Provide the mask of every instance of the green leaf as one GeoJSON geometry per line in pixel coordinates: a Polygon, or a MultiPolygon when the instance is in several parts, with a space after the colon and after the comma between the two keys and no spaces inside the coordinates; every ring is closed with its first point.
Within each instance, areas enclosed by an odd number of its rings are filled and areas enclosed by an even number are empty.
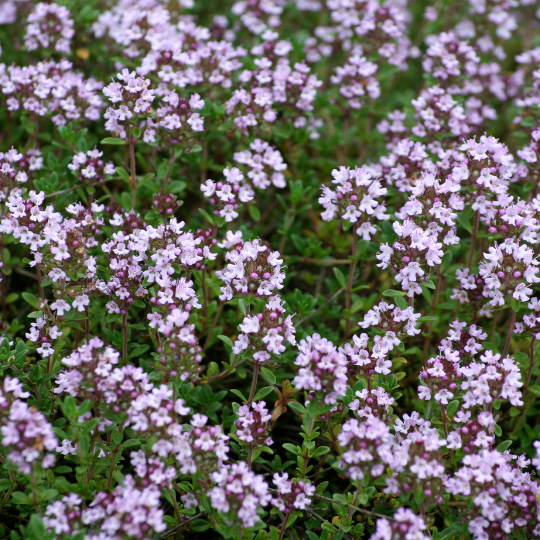
{"type": "Polygon", "coordinates": [[[243,402],[247,402],[247,400],[244,396],[239,390],[235,389],[231,389],[230,392],[234,394],[240,398],[243,402]]]}
{"type": "Polygon", "coordinates": [[[511,296],[509,300],[510,306],[515,313],[519,312],[521,306],[521,302],[517,299],[512,297],[511,296]]]}
{"type": "MultiPolygon", "coordinates": [[[[31,515],[28,525],[28,530],[32,532],[37,539],[41,539],[45,538],[46,534],[45,527],[42,521],[40,516],[35,513],[31,515]]],[[[55,491],[57,490],[52,490],[55,491]]]]}
{"type": "Polygon", "coordinates": [[[503,452],[509,448],[511,446],[512,442],[511,440],[507,440],[502,442],[497,446],[497,451],[502,452],[503,452]]]}
{"type": "Polygon", "coordinates": [[[127,144],[127,141],[123,139],[115,137],[107,137],[102,140],[101,139],[101,144],[119,145],[123,145],[127,144]]]}
{"type": "Polygon", "coordinates": [[[267,380],[270,384],[275,385],[277,381],[275,376],[271,370],[267,368],[261,366],[260,370],[261,374],[265,380],[267,380]]]}
{"type": "Polygon", "coordinates": [[[347,281],[345,275],[337,267],[333,267],[333,272],[338,282],[341,286],[341,287],[346,288],[347,286],[347,281]]]}
{"type": "Polygon", "coordinates": [[[87,456],[89,454],[90,446],[90,438],[87,436],[83,436],[79,441],[79,448],[83,456],[87,456]]]}
{"type": "Polygon", "coordinates": [[[22,292],[21,295],[25,301],[29,304],[35,309],[39,309],[38,300],[36,296],[30,293],[26,292],[22,292]]]}
{"type": "Polygon", "coordinates": [[[299,447],[291,443],[285,443],[282,445],[284,449],[294,454],[294,455],[298,455],[300,451],[299,447]]]}
{"type": "Polygon", "coordinates": [[[343,231],[347,231],[348,230],[352,227],[353,223],[347,220],[346,220],[342,222],[342,225],[343,231]]]}
{"type": "Polygon", "coordinates": [[[122,450],[127,448],[131,448],[136,446],[140,446],[140,441],[136,439],[128,439],[130,440],[126,440],[120,447],[122,450]]]}
{"type": "Polygon", "coordinates": [[[254,401],[257,401],[261,400],[271,393],[274,389],[274,387],[272,386],[268,386],[261,389],[256,393],[254,397],[254,401]]]}
{"type": "Polygon", "coordinates": [[[216,337],[228,345],[232,348],[233,347],[233,343],[231,339],[227,336],[223,335],[219,335],[216,337]]]}
{"type": "Polygon", "coordinates": [[[301,414],[305,414],[306,413],[306,409],[303,405],[298,402],[294,401],[287,403],[287,407],[291,408],[292,409],[301,414]]]}
{"type": "Polygon", "coordinates": [[[139,357],[145,353],[150,348],[149,345],[143,344],[136,346],[129,355],[128,357],[129,359],[139,357]]]}
{"type": "Polygon", "coordinates": [[[528,391],[537,396],[540,396],[540,385],[530,385],[528,391]]]}
{"type": "Polygon", "coordinates": [[[330,448],[326,446],[320,446],[322,447],[318,447],[312,455],[313,458],[320,457],[326,454],[330,451],[330,448]]]}
{"type": "Polygon", "coordinates": [[[256,222],[260,221],[261,214],[259,209],[255,206],[251,204],[248,207],[248,211],[252,219],[256,222]]]}
{"type": "Polygon", "coordinates": [[[447,528],[440,532],[435,532],[433,535],[434,540],[455,540],[458,536],[455,530],[450,528],[447,528]]]}
{"type": "Polygon", "coordinates": [[[209,529],[210,529],[210,525],[207,521],[200,519],[196,519],[191,525],[189,525],[190,529],[196,532],[203,532],[209,529]]]}
{"type": "Polygon", "coordinates": [[[59,492],[55,489],[50,488],[52,489],[47,489],[43,492],[39,492],[39,496],[38,497],[40,502],[44,502],[49,500],[57,496],[59,492]]]}
{"type": "Polygon", "coordinates": [[[451,418],[455,414],[459,406],[459,402],[458,400],[454,400],[450,402],[449,402],[447,406],[446,407],[446,412],[451,418]]]}
{"type": "Polygon", "coordinates": [[[199,211],[202,215],[208,222],[211,225],[215,224],[213,219],[204,209],[200,208],[199,207],[199,211]]]}
{"type": "Polygon", "coordinates": [[[390,289],[383,291],[382,295],[388,297],[401,297],[406,296],[406,292],[390,289]]]}
{"type": "Polygon", "coordinates": [[[420,505],[423,501],[425,497],[425,494],[422,486],[418,486],[414,491],[414,500],[417,505],[420,505]]]}
{"type": "Polygon", "coordinates": [[[435,316],[423,316],[418,319],[418,322],[435,321],[437,321],[439,317],[435,316]]]}
{"type": "Polygon", "coordinates": [[[27,494],[20,492],[16,491],[14,492],[13,492],[11,496],[13,501],[17,504],[31,504],[33,499],[32,495],[25,495],[27,494]]]}

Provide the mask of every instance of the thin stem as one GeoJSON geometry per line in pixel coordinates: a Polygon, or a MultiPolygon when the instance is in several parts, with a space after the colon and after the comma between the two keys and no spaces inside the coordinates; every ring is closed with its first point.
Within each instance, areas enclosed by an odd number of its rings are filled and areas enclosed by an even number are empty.
{"type": "Polygon", "coordinates": [[[203,351],[207,349],[209,347],[212,336],[213,336],[214,330],[218,322],[224,306],[224,302],[221,302],[219,306],[209,331],[203,347],[203,351]]]}
{"type": "Polygon", "coordinates": [[[247,404],[249,407],[252,403],[254,398],[257,385],[257,382],[260,369],[260,363],[258,362],[254,362],[254,369],[252,383],[251,389],[247,404]]]}
{"type": "MultiPolygon", "coordinates": [[[[350,312],[351,302],[351,298],[354,273],[357,261],[353,260],[350,266],[349,271],[349,276],[347,284],[346,295],[346,310],[350,312]]],[[[352,256],[354,260],[356,258],[357,246],[357,229],[355,225],[353,225],[353,235],[352,256]]],[[[350,317],[349,314],[346,318],[345,337],[346,342],[349,338],[350,328],[350,317]]]]}
{"type": "Polygon", "coordinates": [[[116,459],[120,446],[117,444],[113,450],[112,455],[111,466],[110,471],[108,477],[107,485],[107,489],[110,489],[112,484],[113,476],[114,471],[116,463],[116,459]]]}
{"type": "Polygon", "coordinates": [[[286,527],[290,514],[290,512],[287,512],[284,517],[278,540],[282,540],[285,532],[286,527]]]}
{"type": "Polygon", "coordinates": [[[330,499],[330,498],[315,494],[314,497],[323,500],[349,508],[353,507],[353,510],[363,513],[367,515],[378,517],[385,518],[393,522],[393,516],[381,514],[374,512],[345,503],[340,502],[334,499],[330,499]]]}
{"type": "Polygon", "coordinates": [[[525,399],[527,393],[531,378],[534,365],[534,349],[535,339],[536,338],[532,337],[529,350],[529,357],[530,361],[529,364],[529,368],[524,387],[523,394],[523,399],[525,399]]]}
{"type": "Polygon", "coordinates": [[[440,402],[441,414],[442,418],[445,437],[448,438],[448,429],[447,424],[446,413],[444,405],[441,403],[440,402]]]}
{"type": "Polygon", "coordinates": [[[30,476],[32,491],[32,497],[33,501],[32,504],[34,507],[37,513],[41,515],[42,514],[40,506],[37,500],[37,488],[35,479],[34,470],[32,469],[30,476]]]}
{"type": "Polygon", "coordinates": [[[472,263],[474,255],[474,251],[478,232],[479,226],[479,222],[480,214],[478,209],[475,213],[475,218],[473,232],[471,239],[471,243],[468,261],[468,268],[472,270],[472,263]]]}
{"type": "MultiPolygon", "coordinates": [[[[306,448],[305,454],[304,454],[303,458],[303,462],[301,478],[305,478],[306,476],[307,467],[309,458],[309,449],[306,448]]],[[[313,430],[314,423],[315,421],[315,417],[311,417],[308,426],[306,434],[306,435],[308,439],[313,430]]]]}
{"type": "Polygon", "coordinates": [[[356,504],[358,499],[359,493],[358,489],[357,489],[354,495],[354,496],[351,507],[349,507],[349,509],[347,517],[347,522],[351,521],[352,518],[354,513],[356,504]]]}
{"type": "Polygon", "coordinates": [[[0,509],[2,509],[8,501],[11,495],[15,488],[15,476],[13,472],[12,471],[8,471],[9,478],[10,480],[14,485],[10,487],[8,491],[4,497],[1,504],[0,505],[0,509]]]}
{"type": "Polygon", "coordinates": [[[169,488],[167,488],[167,492],[168,492],[172,500],[176,518],[181,523],[182,519],[178,506],[174,492],[169,488]]]}
{"type": "MultiPolygon", "coordinates": [[[[434,313],[437,303],[440,292],[442,281],[441,270],[440,265],[437,265],[437,283],[435,292],[433,297],[431,309],[432,314],[434,313]]],[[[431,327],[433,323],[433,320],[430,326],[430,333],[431,331],[431,327]]]]}
{"type": "Polygon", "coordinates": [[[207,301],[206,280],[206,268],[203,268],[202,273],[202,281],[203,301],[203,316],[206,320],[207,314],[207,301]]]}
{"type": "Polygon", "coordinates": [[[250,444],[248,449],[247,462],[248,469],[251,470],[253,454],[253,446],[250,444]]]}
{"type": "Polygon", "coordinates": [[[173,148],[172,147],[171,154],[169,161],[169,168],[162,184],[160,192],[164,194],[165,188],[171,176],[174,167],[175,161],[175,149],[173,148]]]}
{"type": "Polygon", "coordinates": [[[502,356],[504,359],[507,355],[512,337],[513,336],[514,328],[516,320],[516,313],[513,309],[512,311],[510,325],[507,338],[502,356]]]}
{"type": "MultiPolygon", "coordinates": [[[[351,264],[350,259],[321,259],[305,257],[299,257],[294,261],[295,263],[300,262],[311,264],[321,265],[324,266],[347,265],[351,264]]],[[[283,257],[287,258],[290,256],[285,256],[283,257]]]]}
{"type": "Polygon", "coordinates": [[[296,326],[298,327],[299,326],[316,315],[329,304],[345,291],[345,288],[340,288],[339,290],[330,297],[316,310],[302,319],[296,322],[296,326]]]}
{"type": "Polygon", "coordinates": [[[531,377],[534,364],[534,345],[536,339],[532,338],[530,346],[530,360],[529,369],[526,380],[523,393],[523,401],[525,402],[525,406],[512,432],[512,435],[515,435],[518,431],[526,417],[529,409],[531,405],[535,400],[535,396],[531,396],[530,399],[526,400],[531,377]]]}
{"type": "Polygon", "coordinates": [[[123,359],[127,361],[127,346],[128,342],[127,321],[127,309],[126,311],[122,317],[122,324],[123,346],[123,359]]]}
{"type": "Polygon", "coordinates": [[[201,512],[183,522],[168,530],[162,533],[160,537],[161,539],[165,539],[176,534],[178,532],[194,521],[206,515],[206,512],[201,512]]]}
{"type": "MultiPolygon", "coordinates": [[[[7,307],[5,289],[5,274],[3,278],[2,277],[5,263],[4,248],[4,239],[5,235],[3,231],[0,237],[0,294],[2,306],[2,312],[4,320],[8,319],[7,318],[7,307]]],[[[5,204],[3,201],[0,206],[0,219],[4,217],[5,209],[5,204]]]]}
{"type": "Polygon", "coordinates": [[[89,317],[88,306],[85,306],[85,317],[86,315],[85,324],[85,330],[86,340],[87,344],[89,342],[90,330],[90,324],[89,317]]]}
{"type": "Polygon", "coordinates": [[[133,209],[135,208],[136,198],[136,171],[135,148],[135,142],[133,138],[133,134],[131,132],[129,143],[129,153],[131,174],[130,179],[131,184],[133,192],[132,195],[132,205],[133,209]]]}

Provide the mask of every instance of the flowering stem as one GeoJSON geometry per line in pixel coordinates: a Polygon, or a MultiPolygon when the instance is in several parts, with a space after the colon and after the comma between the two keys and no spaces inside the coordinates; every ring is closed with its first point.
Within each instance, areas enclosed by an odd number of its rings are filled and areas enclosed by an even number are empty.
{"type": "Polygon", "coordinates": [[[532,337],[529,350],[529,357],[530,359],[529,368],[524,388],[523,393],[523,398],[525,398],[527,393],[530,382],[531,377],[534,364],[534,349],[535,339],[536,338],[532,337]]]}
{"type": "MultiPolygon", "coordinates": [[[[304,478],[306,475],[307,468],[309,457],[309,450],[310,449],[306,448],[303,458],[303,464],[302,469],[301,478],[304,478]]],[[[306,438],[309,438],[313,430],[314,422],[315,422],[315,418],[316,417],[312,416],[309,421],[308,427],[306,433],[306,438]]]]}
{"type": "Polygon", "coordinates": [[[279,538],[278,540],[282,540],[284,535],[287,524],[290,514],[290,512],[287,512],[284,517],[281,528],[279,538]]]}
{"type": "Polygon", "coordinates": [[[250,394],[248,400],[247,405],[250,406],[253,401],[254,396],[255,394],[257,383],[260,367],[260,363],[258,362],[254,362],[254,369],[252,383],[250,394]]]}
{"type": "Polygon", "coordinates": [[[468,268],[471,269],[476,241],[479,225],[479,221],[480,215],[479,210],[476,210],[475,217],[474,226],[472,235],[471,239],[471,243],[468,261],[468,268]]]}
{"type": "Polygon", "coordinates": [[[207,312],[207,308],[206,279],[206,269],[205,267],[202,271],[202,281],[203,303],[203,315],[205,319],[205,323],[204,324],[206,325],[207,312]]]}
{"type": "Polygon", "coordinates": [[[164,194],[165,188],[171,176],[175,161],[175,150],[173,147],[171,151],[171,156],[169,162],[169,168],[162,184],[160,192],[164,194]]]}
{"type": "Polygon", "coordinates": [[[201,512],[181,523],[170,529],[166,531],[161,534],[160,539],[165,539],[176,534],[178,532],[194,521],[206,515],[206,512],[201,512]]]}
{"type": "Polygon", "coordinates": [[[175,515],[179,523],[181,523],[182,519],[178,506],[175,493],[169,488],[167,488],[167,492],[168,492],[171,498],[173,505],[175,513],[175,515]]]}
{"type": "Polygon", "coordinates": [[[132,195],[132,205],[133,209],[135,208],[136,198],[136,171],[135,148],[135,142],[133,138],[133,134],[130,134],[129,147],[130,166],[131,172],[130,180],[132,187],[133,192],[132,195]]]}
{"type": "Polygon", "coordinates": [[[211,327],[207,335],[207,337],[205,343],[203,347],[203,351],[207,349],[209,346],[215,328],[218,322],[224,306],[224,302],[221,302],[219,306],[215,316],[211,327]]]}
{"type": "Polygon", "coordinates": [[[379,517],[384,518],[390,521],[394,521],[393,517],[389,515],[381,514],[362,508],[347,504],[348,503],[343,503],[332,498],[333,499],[316,494],[313,496],[319,499],[327,501],[342,506],[353,509],[354,510],[370,516],[379,517]]]}
{"type": "Polygon", "coordinates": [[[44,294],[42,285],[41,266],[38,262],[36,265],[36,271],[38,283],[39,298],[44,298],[44,294]]]}
{"type": "Polygon", "coordinates": [[[114,448],[112,454],[111,466],[108,478],[107,485],[107,489],[110,489],[112,484],[114,469],[115,471],[116,459],[120,447],[117,443],[114,448]]]}
{"type": "MultiPolygon", "coordinates": [[[[431,309],[432,314],[434,313],[436,306],[441,287],[442,282],[441,269],[440,265],[441,264],[437,265],[437,283],[434,295],[433,296],[432,304],[431,309]]],[[[431,330],[433,323],[433,321],[431,321],[429,333],[430,332],[431,335],[431,330]]]]}
{"type": "Polygon", "coordinates": [[[250,444],[248,448],[247,463],[248,469],[251,470],[253,454],[253,446],[250,444]]]}
{"type": "Polygon", "coordinates": [[[89,317],[88,306],[85,306],[85,313],[86,317],[85,322],[85,328],[86,340],[87,344],[89,342],[89,338],[90,324],[89,317]]]}
{"type": "MultiPolygon", "coordinates": [[[[0,293],[2,304],[2,309],[3,317],[5,320],[7,315],[6,308],[5,282],[5,277],[2,277],[4,270],[5,257],[4,256],[4,237],[5,235],[3,231],[0,237],[0,293]]],[[[0,219],[4,217],[5,209],[5,204],[3,201],[0,206],[0,219]]]]}
{"type": "Polygon", "coordinates": [[[41,515],[41,509],[39,503],[38,505],[37,496],[36,485],[34,473],[34,472],[33,468],[30,474],[30,480],[32,491],[33,503],[32,503],[37,513],[41,515]]]}
{"type": "Polygon", "coordinates": [[[444,405],[440,402],[441,413],[443,424],[444,431],[446,439],[448,436],[448,429],[447,424],[446,413],[444,405]]]}
{"type": "Polygon", "coordinates": [[[123,345],[123,359],[127,361],[127,344],[128,340],[127,331],[127,309],[126,311],[122,317],[122,323],[123,345]]]}
{"type": "Polygon", "coordinates": [[[0,510],[3,508],[8,501],[11,495],[15,488],[15,476],[13,472],[12,471],[8,471],[9,478],[10,480],[14,485],[10,487],[8,491],[4,497],[1,504],[0,505],[0,510]]]}
{"type": "Polygon", "coordinates": [[[529,369],[526,380],[523,392],[523,396],[522,398],[525,405],[521,414],[513,430],[512,435],[514,435],[517,433],[526,417],[529,409],[535,398],[533,395],[530,400],[526,400],[534,363],[534,350],[535,338],[533,337],[531,341],[530,348],[530,360],[529,369]]]}
{"type": "Polygon", "coordinates": [[[355,510],[354,508],[357,502],[359,494],[359,490],[358,487],[355,493],[351,506],[349,509],[347,517],[347,522],[349,522],[352,518],[355,510]]]}
{"type": "MultiPolygon", "coordinates": [[[[346,293],[346,310],[350,312],[351,302],[351,298],[354,273],[356,265],[356,261],[353,260],[350,265],[349,274],[346,293]]],[[[357,243],[357,228],[353,225],[353,234],[352,257],[356,259],[357,243]]],[[[348,315],[346,319],[345,336],[345,340],[349,340],[350,326],[350,316],[348,315]]]]}
{"type": "Polygon", "coordinates": [[[514,328],[516,320],[516,313],[513,309],[512,311],[510,323],[510,327],[502,356],[503,360],[507,355],[512,337],[513,336],[514,328]]]}

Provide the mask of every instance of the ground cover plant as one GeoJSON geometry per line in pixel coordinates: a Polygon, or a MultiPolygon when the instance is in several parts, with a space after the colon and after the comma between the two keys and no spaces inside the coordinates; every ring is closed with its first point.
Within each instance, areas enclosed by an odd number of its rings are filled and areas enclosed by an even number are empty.
{"type": "Polygon", "coordinates": [[[540,193],[540,4],[534,0],[204,0],[100,0],[45,2],[1,0],[0,11],[0,538],[40,540],[214,539],[293,540],[495,540],[540,538],[540,423],[540,193]]]}

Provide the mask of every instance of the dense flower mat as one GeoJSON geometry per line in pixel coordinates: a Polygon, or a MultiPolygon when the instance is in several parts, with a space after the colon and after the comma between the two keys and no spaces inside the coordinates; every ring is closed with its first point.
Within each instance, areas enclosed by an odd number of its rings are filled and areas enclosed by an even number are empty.
{"type": "Polygon", "coordinates": [[[540,538],[540,487],[536,479],[540,433],[540,241],[540,2],[533,0],[98,0],[45,2],[0,0],[0,537],[15,540],[233,539],[258,540],[495,540],[540,538]]]}

